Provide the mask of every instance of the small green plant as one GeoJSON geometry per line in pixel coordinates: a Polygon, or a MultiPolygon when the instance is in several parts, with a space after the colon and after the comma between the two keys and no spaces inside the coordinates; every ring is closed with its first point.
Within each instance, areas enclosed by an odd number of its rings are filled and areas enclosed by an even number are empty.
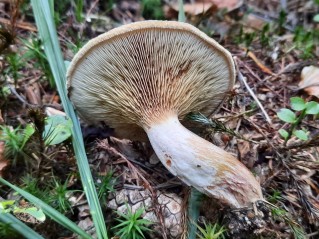
{"type": "Polygon", "coordinates": [[[39,180],[37,178],[30,176],[32,175],[27,174],[21,178],[22,185],[21,186],[22,189],[28,192],[34,196],[40,199],[46,203],[49,203],[50,199],[50,192],[48,188],[40,188],[38,184],[39,184],[39,180]]]}
{"type": "MultiPolygon", "coordinates": [[[[248,141],[251,141],[236,132],[232,129],[226,127],[223,122],[218,121],[220,120],[208,118],[202,114],[200,113],[197,114],[191,113],[187,115],[187,119],[200,123],[204,125],[208,128],[210,128],[215,132],[221,132],[226,133],[232,136],[248,141]]],[[[253,111],[255,107],[252,104],[252,110],[246,112],[248,113],[253,111]]]]}
{"type": "Polygon", "coordinates": [[[18,78],[19,80],[20,75],[19,71],[22,67],[23,65],[23,61],[21,60],[21,56],[20,56],[16,53],[11,53],[6,56],[6,61],[8,64],[9,65],[5,68],[4,73],[11,76],[14,80],[14,81],[16,85],[18,78]]]}
{"type": "Polygon", "coordinates": [[[49,204],[60,212],[65,213],[69,211],[73,213],[70,201],[68,200],[71,195],[71,193],[75,192],[75,190],[69,190],[68,187],[68,180],[67,180],[63,183],[61,183],[61,181],[54,178],[53,177],[53,181],[50,186],[52,189],[50,193],[51,196],[49,204]]]}
{"type": "Polygon", "coordinates": [[[75,0],[75,17],[77,21],[78,23],[79,21],[79,23],[83,21],[82,10],[83,12],[84,1],[82,0],[75,0]]]}
{"type": "Polygon", "coordinates": [[[277,114],[278,117],[283,121],[290,124],[288,131],[287,132],[284,128],[279,130],[279,134],[285,139],[285,143],[284,144],[286,145],[288,141],[293,135],[300,139],[301,140],[308,140],[308,136],[309,132],[305,130],[302,129],[296,130],[297,126],[299,126],[303,119],[308,115],[318,115],[319,113],[319,105],[316,101],[305,102],[302,98],[298,97],[293,97],[290,99],[291,103],[291,108],[292,110],[285,108],[281,109],[277,114]]]}
{"type": "Polygon", "coordinates": [[[71,50],[73,54],[75,54],[84,46],[86,42],[82,40],[78,37],[77,36],[74,42],[67,42],[67,48],[71,50]]]}
{"type": "Polygon", "coordinates": [[[278,18],[277,27],[277,32],[280,36],[281,35],[285,33],[285,25],[287,18],[287,12],[282,9],[279,14],[278,18]]]}
{"type": "Polygon", "coordinates": [[[28,164],[29,166],[28,158],[29,160],[29,156],[26,152],[25,146],[28,141],[35,131],[33,126],[31,124],[27,124],[25,129],[20,129],[22,128],[18,127],[15,129],[11,129],[10,127],[4,126],[0,126],[0,140],[5,142],[5,157],[8,159],[12,159],[12,164],[14,165],[17,163],[18,159],[23,159],[27,166],[28,164]]]}
{"type": "Polygon", "coordinates": [[[20,215],[20,214],[24,215],[28,215],[34,218],[38,221],[41,222],[45,221],[46,217],[42,210],[37,208],[36,207],[29,204],[30,203],[25,203],[26,206],[22,206],[17,204],[16,200],[6,200],[4,201],[0,201],[0,213],[8,213],[12,212],[15,215],[20,215]]]}
{"type": "Polygon", "coordinates": [[[65,212],[71,211],[72,213],[72,208],[70,203],[69,198],[75,190],[68,190],[68,179],[63,183],[59,180],[54,177],[45,185],[39,185],[38,179],[29,175],[25,175],[22,179],[23,184],[22,189],[26,191],[50,205],[57,210],[62,213],[67,213],[65,212]]]}
{"type": "Polygon", "coordinates": [[[294,32],[294,36],[293,40],[294,44],[294,48],[298,49],[301,53],[301,57],[305,59],[309,58],[314,57],[315,48],[319,38],[319,31],[314,29],[310,30],[306,30],[302,27],[297,27],[294,32]]]}
{"type": "Polygon", "coordinates": [[[145,19],[152,19],[159,20],[164,19],[164,12],[163,12],[161,0],[142,0],[142,14],[145,19]]]}
{"type": "Polygon", "coordinates": [[[7,98],[11,93],[11,91],[9,87],[7,86],[1,86],[0,84],[0,98],[2,98],[7,99],[7,98]]]}
{"type": "Polygon", "coordinates": [[[287,216],[287,212],[283,209],[279,208],[272,208],[271,211],[272,216],[273,214],[274,219],[279,220],[284,219],[285,216],[287,216]]]}
{"type": "Polygon", "coordinates": [[[34,61],[34,67],[41,69],[47,78],[49,82],[51,87],[54,87],[55,85],[54,79],[48,63],[47,58],[43,51],[43,48],[41,40],[35,37],[32,37],[30,41],[22,39],[21,40],[26,48],[27,49],[24,55],[23,56],[25,61],[34,61]]]}
{"type": "Polygon", "coordinates": [[[65,20],[66,16],[66,14],[65,13],[70,6],[70,1],[57,1],[51,0],[49,1],[50,7],[50,9],[53,16],[55,25],[59,25],[60,24],[65,20]]]}
{"type": "Polygon", "coordinates": [[[114,187],[117,179],[113,177],[113,172],[111,169],[105,176],[100,176],[98,181],[97,179],[96,187],[98,192],[98,197],[101,201],[102,206],[103,205],[105,205],[108,203],[106,201],[110,192],[114,192],[115,191],[114,187]]]}
{"type": "Polygon", "coordinates": [[[270,45],[270,26],[268,23],[264,25],[260,33],[260,42],[263,47],[266,47],[270,45]]]}
{"type": "Polygon", "coordinates": [[[152,230],[146,227],[153,223],[148,220],[144,219],[141,218],[141,216],[144,212],[144,208],[139,208],[134,214],[131,209],[127,204],[127,209],[128,211],[126,215],[122,213],[118,212],[117,212],[121,218],[117,220],[121,223],[112,228],[114,229],[118,229],[120,230],[116,232],[116,235],[120,237],[122,239],[140,239],[145,238],[144,232],[145,233],[152,230]]]}
{"type": "Polygon", "coordinates": [[[225,239],[225,233],[226,229],[222,226],[221,226],[217,223],[213,224],[213,225],[209,223],[209,224],[204,223],[204,228],[197,225],[197,227],[200,232],[201,233],[197,233],[198,238],[201,239],[225,239]]]}
{"type": "Polygon", "coordinates": [[[272,195],[271,195],[268,197],[268,201],[273,204],[277,203],[281,198],[282,200],[282,198],[281,194],[282,195],[281,191],[277,190],[273,190],[272,195]]]}
{"type": "MultiPolygon", "coordinates": [[[[0,178],[0,183],[1,183],[9,187],[18,193],[27,200],[34,205],[37,205],[43,211],[45,215],[47,215],[52,219],[67,229],[68,229],[79,235],[80,238],[91,239],[93,238],[85,232],[69,219],[65,216],[44,202],[40,199],[36,197],[22,189],[10,183],[1,177],[0,178]]],[[[25,238],[35,238],[44,239],[25,224],[18,220],[10,214],[6,213],[0,215],[0,220],[6,222],[14,222],[15,226],[14,228],[20,233],[27,236],[25,238]]]]}
{"type": "Polygon", "coordinates": [[[299,239],[303,239],[307,238],[306,234],[302,227],[291,219],[289,216],[288,212],[283,209],[279,208],[274,208],[271,210],[272,216],[273,214],[274,219],[281,221],[285,221],[289,226],[294,236],[294,238],[299,239]]]}
{"type": "Polygon", "coordinates": [[[241,27],[241,28],[238,35],[236,36],[235,41],[236,43],[243,44],[248,51],[252,43],[255,39],[256,35],[256,32],[244,32],[243,27],[241,27]]]}

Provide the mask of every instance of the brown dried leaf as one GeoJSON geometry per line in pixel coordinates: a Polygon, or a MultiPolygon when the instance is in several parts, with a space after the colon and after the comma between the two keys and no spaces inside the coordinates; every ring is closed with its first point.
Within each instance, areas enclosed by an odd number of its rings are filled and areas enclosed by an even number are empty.
{"type": "Polygon", "coordinates": [[[45,110],[46,114],[49,116],[57,115],[66,116],[66,113],[64,112],[51,107],[46,107],[45,110]]]}
{"type": "Polygon", "coordinates": [[[308,66],[304,67],[301,73],[301,80],[299,84],[298,85],[300,89],[304,89],[309,95],[311,95],[315,96],[319,98],[319,68],[314,66],[308,66]]]}
{"type": "Polygon", "coordinates": [[[27,86],[25,90],[28,101],[32,104],[38,105],[42,105],[40,90],[38,83],[34,83],[32,84],[27,86]]]}
{"type": "Polygon", "coordinates": [[[135,160],[142,156],[134,149],[134,147],[132,141],[125,139],[119,139],[114,137],[110,137],[110,142],[112,143],[112,147],[115,147],[119,152],[123,154],[129,159],[135,160]]]}
{"type": "MultiPolygon", "coordinates": [[[[18,21],[17,23],[16,21],[16,27],[19,28],[30,31],[35,32],[37,31],[37,28],[31,23],[18,21]]],[[[3,23],[5,25],[9,25],[11,24],[10,20],[0,17],[0,23],[3,23]]]]}
{"type": "Polygon", "coordinates": [[[247,167],[252,169],[255,162],[257,159],[257,151],[256,147],[252,147],[251,143],[250,143],[247,141],[238,139],[237,141],[237,145],[239,153],[239,155],[242,161],[245,161],[247,167]]]}
{"type": "Polygon", "coordinates": [[[259,30],[263,30],[262,29],[266,23],[266,21],[264,19],[257,16],[253,14],[248,14],[248,16],[243,19],[243,24],[248,27],[251,28],[259,30]]]}
{"type": "MultiPolygon", "coordinates": [[[[210,11],[214,12],[219,9],[227,9],[228,12],[233,10],[239,7],[243,4],[243,0],[231,0],[227,1],[221,0],[205,0],[201,1],[197,0],[198,1],[193,1],[192,3],[188,3],[184,4],[184,9],[185,13],[195,16],[200,14],[205,13],[208,11],[210,11]]],[[[172,4],[171,7],[176,11],[178,11],[179,7],[177,0],[176,3],[172,4]]]]}

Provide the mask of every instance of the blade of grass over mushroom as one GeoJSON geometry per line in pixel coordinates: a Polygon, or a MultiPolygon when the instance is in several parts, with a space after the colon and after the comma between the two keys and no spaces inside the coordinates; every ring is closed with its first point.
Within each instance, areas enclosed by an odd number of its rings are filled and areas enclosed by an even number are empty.
{"type": "Polygon", "coordinates": [[[5,185],[8,186],[32,203],[43,210],[44,213],[58,223],[71,231],[86,239],[91,239],[92,237],[84,231],[69,219],[59,212],[41,200],[29,193],[10,183],[4,179],[0,177],[0,182],[5,185]]]}
{"type": "Polygon", "coordinates": [[[22,235],[27,239],[44,239],[44,238],[32,229],[25,224],[9,213],[0,213],[0,222],[7,223],[5,224],[10,224],[10,226],[22,235]]]}
{"type": "MultiPolygon", "coordinates": [[[[199,212],[200,198],[201,198],[203,194],[198,191],[194,188],[192,186],[188,201],[188,238],[190,239],[194,239],[196,238],[197,230],[196,224],[194,224],[197,220],[199,216],[199,212]]],[[[179,8],[178,21],[181,22],[185,22],[186,20],[186,16],[185,16],[183,0],[179,0],[179,8]]]]}
{"type": "Polygon", "coordinates": [[[74,150],[78,165],[81,178],[89,205],[98,238],[108,238],[104,219],[90,170],[86,155],[79,122],[72,105],[67,96],[65,78],[66,70],[58,40],[57,34],[52,15],[52,12],[48,1],[32,0],[32,5],[36,22],[40,36],[43,41],[44,48],[52,73],[54,77],[59,94],[65,111],[71,119],[73,123],[72,132],[72,138],[74,150]]]}
{"type": "Polygon", "coordinates": [[[186,20],[186,18],[184,8],[183,0],[179,0],[178,3],[179,1],[179,6],[178,21],[181,22],[185,22],[186,20]]]}
{"type": "Polygon", "coordinates": [[[201,201],[203,194],[196,190],[195,188],[191,188],[191,191],[189,196],[188,207],[188,238],[191,239],[195,239],[197,234],[197,222],[199,215],[199,213],[201,201]]]}

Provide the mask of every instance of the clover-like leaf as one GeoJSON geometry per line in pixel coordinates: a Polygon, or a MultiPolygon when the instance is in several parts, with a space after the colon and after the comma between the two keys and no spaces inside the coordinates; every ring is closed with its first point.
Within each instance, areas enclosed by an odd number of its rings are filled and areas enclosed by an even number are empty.
{"type": "Polygon", "coordinates": [[[305,101],[302,98],[298,97],[293,97],[290,99],[291,103],[291,107],[293,110],[300,111],[305,109],[306,107],[305,101]]]}
{"type": "Polygon", "coordinates": [[[306,114],[309,114],[314,115],[319,114],[319,105],[318,103],[314,101],[309,101],[311,102],[307,102],[306,105],[306,114]]]}
{"type": "Polygon", "coordinates": [[[281,129],[278,131],[281,136],[285,139],[287,139],[289,134],[285,129],[281,129]]]}
{"type": "Polygon", "coordinates": [[[53,145],[58,144],[69,138],[71,135],[71,133],[72,121],[64,116],[60,115],[55,115],[47,118],[46,119],[45,123],[46,121],[45,129],[43,135],[44,140],[46,145],[53,145]]]}
{"type": "Polygon", "coordinates": [[[294,113],[294,112],[291,111],[291,110],[284,108],[285,109],[281,109],[277,114],[278,117],[283,121],[289,123],[294,123],[296,121],[296,117],[294,113]]]}
{"type": "Polygon", "coordinates": [[[45,221],[46,217],[43,211],[42,210],[35,207],[31,207],[27,208],[15,208],[14,213],[23,213],[28,214],[36,219],[41,222],[45,221]]]}
{"type": "Polygon", "coordinates": [[[309,139],[308,138],[307,132],[306,132],[302,130],[297,130],[292,133],[298,138],[305,141],[309,139]]]}
{"type": "Polygon", "coordinates": [[[9,208],[14,205],[15,201],[16,200],[3,200],[5,201],[0,201],[0,213],[1,213],[5,210],[9,208]]]}

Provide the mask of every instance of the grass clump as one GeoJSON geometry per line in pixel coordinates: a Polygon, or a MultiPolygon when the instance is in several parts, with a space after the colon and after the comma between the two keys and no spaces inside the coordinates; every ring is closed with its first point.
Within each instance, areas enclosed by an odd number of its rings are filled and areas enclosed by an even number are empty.
{"type": "Polygon", "coordinates": [[[41,40],[35,37],[31,37],[30,40],[25,40],[21,39],[26,49],[26,51],[23,56],[24,60],[30,62],[30,61],[34,62],[33,65],[36,68],[40,69],[48,80],[50,85],[53,88],[55,86],[55,82],[49,65],[45,54],[43,51],[43,46],[41,40]]]}
{"type": "Polygon", "coordinates": [[[112,228],[120,230],[116,232],[116,235],[120,237],[122,239],[142,239],[146,236],[143,234],[152,230],[146,227],[153,223],[148,220],[140,218],[144,212],[144,208],[140,208],[133,213],[129,206],[127,206],[127,210],[128,210],[127,214],[122,214],[124,213],[117,212],[121,218],[117,219],[117,220],[121,223],[112,228]]]}
{"type": "Polygon", "coordinates": [[[23,129],[20,127],[13,129],[9,127],[5,126],[0,126],[0,140],[5,142],[5,157],[8,159],[12,159],[12,164],[16,166],[17,162],[22,160],[25,164],[25,165],[30,166],[30,158],[25,148],[26,144],[35,131],[31,124],[27,124],[27,126],[23,129]]]}
{"type": "Polygon", "coordinates": [[[145,19],[163,20],[164,18],[164,12],[163,12],[161,0],[142,0],[142,14],[145,19]]]}
{"type": "Polygon", "coordinates": [[[13,52],[6,55],[6,60],[8,64],[6,68],[4,70],[4,74],[12,77],[14,81],[15,85],[16,84],[21,75],[19,72],[19,70],[23,67],[24,63],[21,59],[20,55],[17,53],[16,53],[13,52]]]}
{"type": "Polygon", "coordinates": [[[198,224],[197,227],[200,233],[197,233],[198,238],[201,239],[223,239],[227,238],[225,236],[226,229],[218,224],[217,223],[213,224],[208,224],[204,223],[204,227],[200,227],[198,224]]]}

